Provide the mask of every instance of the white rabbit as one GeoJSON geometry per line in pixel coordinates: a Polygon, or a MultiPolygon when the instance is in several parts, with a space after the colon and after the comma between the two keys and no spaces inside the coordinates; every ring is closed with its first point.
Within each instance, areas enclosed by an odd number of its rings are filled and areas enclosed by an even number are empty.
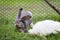
{"type": "Polygon", "coordinates": [[[32,30],[31,28],[28,32],[30,33],[28,34],[36,34],[36,35],[40,34],[40,36],[44,36],[48,35],[52,33],[54,34],[58,33],[59,30],[60,32],[60,22],[55,21],[51,20],[43,20],[45,21],[41,21],[37,22],[34,26],[33,24],[32,30]]]}

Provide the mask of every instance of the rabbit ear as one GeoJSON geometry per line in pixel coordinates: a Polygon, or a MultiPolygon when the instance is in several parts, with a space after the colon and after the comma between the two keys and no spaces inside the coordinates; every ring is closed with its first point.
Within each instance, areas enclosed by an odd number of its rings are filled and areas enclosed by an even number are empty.
{"type": "Polygon", "coordinates": [[[20,8],[19,11],[18,18],[20,18],[22,10],[24,9],[22,8],[20,8]]]}

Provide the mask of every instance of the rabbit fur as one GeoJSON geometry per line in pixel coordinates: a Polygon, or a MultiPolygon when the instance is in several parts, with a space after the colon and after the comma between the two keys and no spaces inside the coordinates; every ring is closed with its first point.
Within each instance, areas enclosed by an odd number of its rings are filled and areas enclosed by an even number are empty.
{"type": "Polygon", "coordinates": [[[50,33],[57,34],[59,30],[60,33],[60,22],[51,20],[42,20],[44,21],[40,21],[35,24],[35,26],[34,24],[31,30],[30,28],[29,32],[28,30],[29,34],[34,34],[38,35],[39,34],[41,36],[46,36],[52,34],[50,33]]]}

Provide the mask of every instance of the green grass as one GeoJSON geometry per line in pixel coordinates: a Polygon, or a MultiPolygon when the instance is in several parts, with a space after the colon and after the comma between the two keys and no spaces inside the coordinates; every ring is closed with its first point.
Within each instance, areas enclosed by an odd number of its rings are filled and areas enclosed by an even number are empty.
{"type": "Polygon", "coordinates": [[[51,34],[51,35],[46,36],[47,39],[44,38],[39,35],[31,35],[28,33],[22,33],[14,30],[14,28],[13,24],[8,24],[10,25],[0,25],[0,40],[60,40],[60,33],[59,33],[55,35],[51,34]]]}
{"type": "Polygon", "coordinates": [[[30,35],[27,33],[21,33],[17,31],[14,31],[14,29],[13,25],[9,26],[11,25],[2,25],[0,28],[0,40],[37,40],[38,38],[38,40],[42,39],[43,40],[43,38],[39,36],[35,35],[30,35]]]}
{"type": "MultiPolygon", "coordinates": [[[[53,20],[60,21],[60,15],[59,15],[51,8],[42,0],[18,0],[20,1],[16,0],[0,0],[0,40],[60,40],[60,33],[59,33],[55,35],[52,34],[47,36],[46,35],[47,39],[45,39],[39,35],[31,35],[27,33],[21,33],[17,31],[14,31],[14,27],[13,22],[14,24],[15,17],[18,12],[19,8],[21,8],[21,7],[25,9],[23,10],[28,10],[32,12],[33,16],[33,23],[37,23],[35,22],[40,21],[48,19],[53,20]]],[[[60,5],[60,0],[50,0],[51,3],[52,1],[53,5],[54,3],[56,7],[57,5],[58,9],[60,7],[59,3],[60,5]]]]}

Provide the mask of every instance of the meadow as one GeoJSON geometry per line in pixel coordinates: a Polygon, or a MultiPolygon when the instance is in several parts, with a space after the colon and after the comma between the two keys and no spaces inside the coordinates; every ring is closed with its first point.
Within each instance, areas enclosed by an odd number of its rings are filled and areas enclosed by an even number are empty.
{"type": "MultiPolygon", "coordinates": [[[[20,7],[21,9],[21,6],[24,10],[28,10],[32,12],[33,22],[33,23],[37,23],[35,22],[45,20],[51,19],[50,20],[60,21],[60,15],[56,13],[53,9],[48,6],[49,5],[45,3],[44,0],[0,0],[0,40],[60,40],[60,31],[58,34],[54,35],[52,34],[45,37],[48,39],[45,39],[39,35],[31,35],[28,33],[22,33],[14,30],[14,22],[16,15],[16,13],[17,15],[20,7]]],[[[60,9],[60,0],[50,0],[51,3],[52,1],[53,5],[54,3],[56,7],[60,9]]]]}

